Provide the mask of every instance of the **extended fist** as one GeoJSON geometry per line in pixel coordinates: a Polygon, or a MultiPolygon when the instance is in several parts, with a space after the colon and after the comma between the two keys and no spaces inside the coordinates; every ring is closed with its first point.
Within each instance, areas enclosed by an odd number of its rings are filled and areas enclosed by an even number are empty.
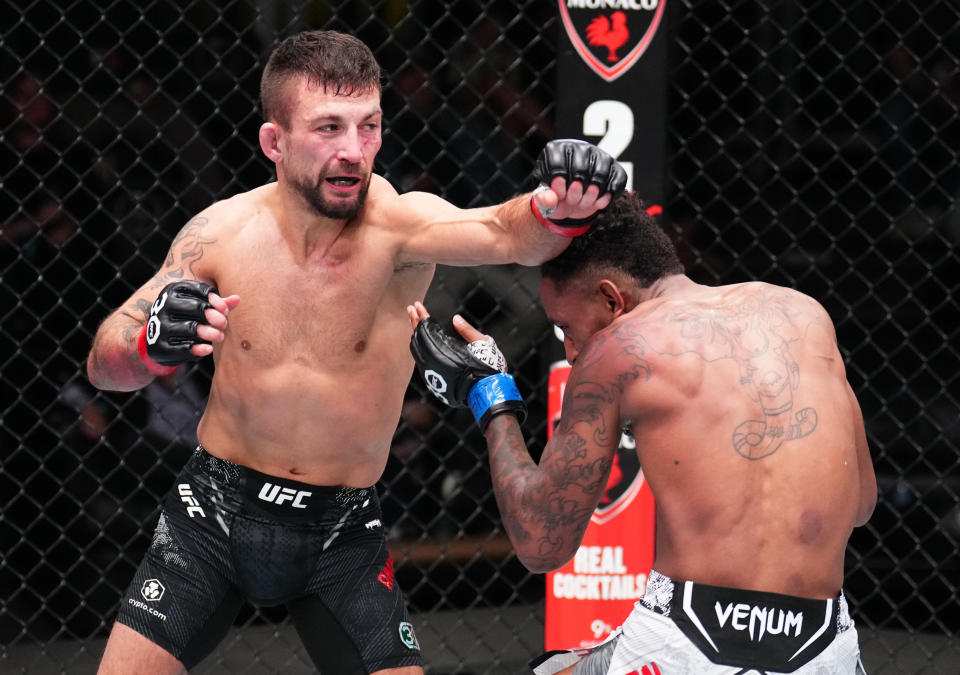
{"type": "Polygon", "coordinates": [[[585,141],[573,139],[560,139],[548,142],[536,162],[534,175],[541,185],[532,198],[531,207],[540,222],[556,233],[567,236],[577,236],[587,230],[594,214],[608,205],[612,199],[621,194],[626,189],[627,177],[626,172],[614,158],[596,146],[585,141]]]}

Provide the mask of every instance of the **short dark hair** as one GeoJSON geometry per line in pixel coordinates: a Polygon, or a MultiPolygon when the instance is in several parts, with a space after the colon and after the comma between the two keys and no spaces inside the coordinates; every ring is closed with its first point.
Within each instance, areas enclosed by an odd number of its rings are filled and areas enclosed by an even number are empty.
{"type": "Polygon", "coordinates": [[[607,208],[597,214],[589,231],[574,239],[568,248],[558,256],[542,264],[541,271],[543,277],[562,284],[588,270],[617,269],[635,279],[643,289],[648,287],[660,278],[685,272],[673,242],[647,211],[647,206],[632,192],[626,192],[613,200],[607,208]]]}
{"type": "Polygon", "coordinates": [[[333,31],[317,31],[302,31],[284,39],[272,53],[262,75],[260,91],[263,114],[266,120],[275,120],[282,125],[289,124],[289,102],[282,94],[283,86],[296,77],[306,77],[308,82],[336,95],[348,96],[368,91],[381,92],[382,71],[369,47],[353,36],[333,31]]]}

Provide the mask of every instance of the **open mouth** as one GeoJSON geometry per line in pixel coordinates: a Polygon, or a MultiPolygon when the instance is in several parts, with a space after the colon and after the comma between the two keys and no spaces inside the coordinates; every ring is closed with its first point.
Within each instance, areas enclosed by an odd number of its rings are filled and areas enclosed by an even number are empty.
{"type": "Polygon", "coordinates": [[[360,182],[360,179],[356,177],[340,176],[334,176],[326,179],[327,182],[336,187],[350,187],[354,186],[360,182]]]}

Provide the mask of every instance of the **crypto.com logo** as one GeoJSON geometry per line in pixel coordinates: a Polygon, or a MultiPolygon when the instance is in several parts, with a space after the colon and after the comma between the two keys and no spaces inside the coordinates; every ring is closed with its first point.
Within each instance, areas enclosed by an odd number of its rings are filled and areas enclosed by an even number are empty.
{"type": "Polygon", "coordinates": [[[144,583],[140,591],[141,594],[144,599],[149,602],[156,602],[160,600],[165,592],[165,588],[159,580],[155,579],[147,579],[144,583]]]}

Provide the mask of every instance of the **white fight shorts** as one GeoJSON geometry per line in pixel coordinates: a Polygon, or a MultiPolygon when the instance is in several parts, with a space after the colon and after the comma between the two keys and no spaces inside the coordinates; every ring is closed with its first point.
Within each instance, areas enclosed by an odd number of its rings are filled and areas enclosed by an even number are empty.
{"type": "Polygon", "coordinates": [[[575,663],[574,675],[761,675],[779,673],[795,673],[799,675],[864,675],[856,632],[844,595],[822,601],[770,593],[726,588],[673,580],[655,571],[651,571],[644,595],[623,624],[602,643],[592,648],[548,653],[531,663],[535,675],[551,675],[575,663]]]}

